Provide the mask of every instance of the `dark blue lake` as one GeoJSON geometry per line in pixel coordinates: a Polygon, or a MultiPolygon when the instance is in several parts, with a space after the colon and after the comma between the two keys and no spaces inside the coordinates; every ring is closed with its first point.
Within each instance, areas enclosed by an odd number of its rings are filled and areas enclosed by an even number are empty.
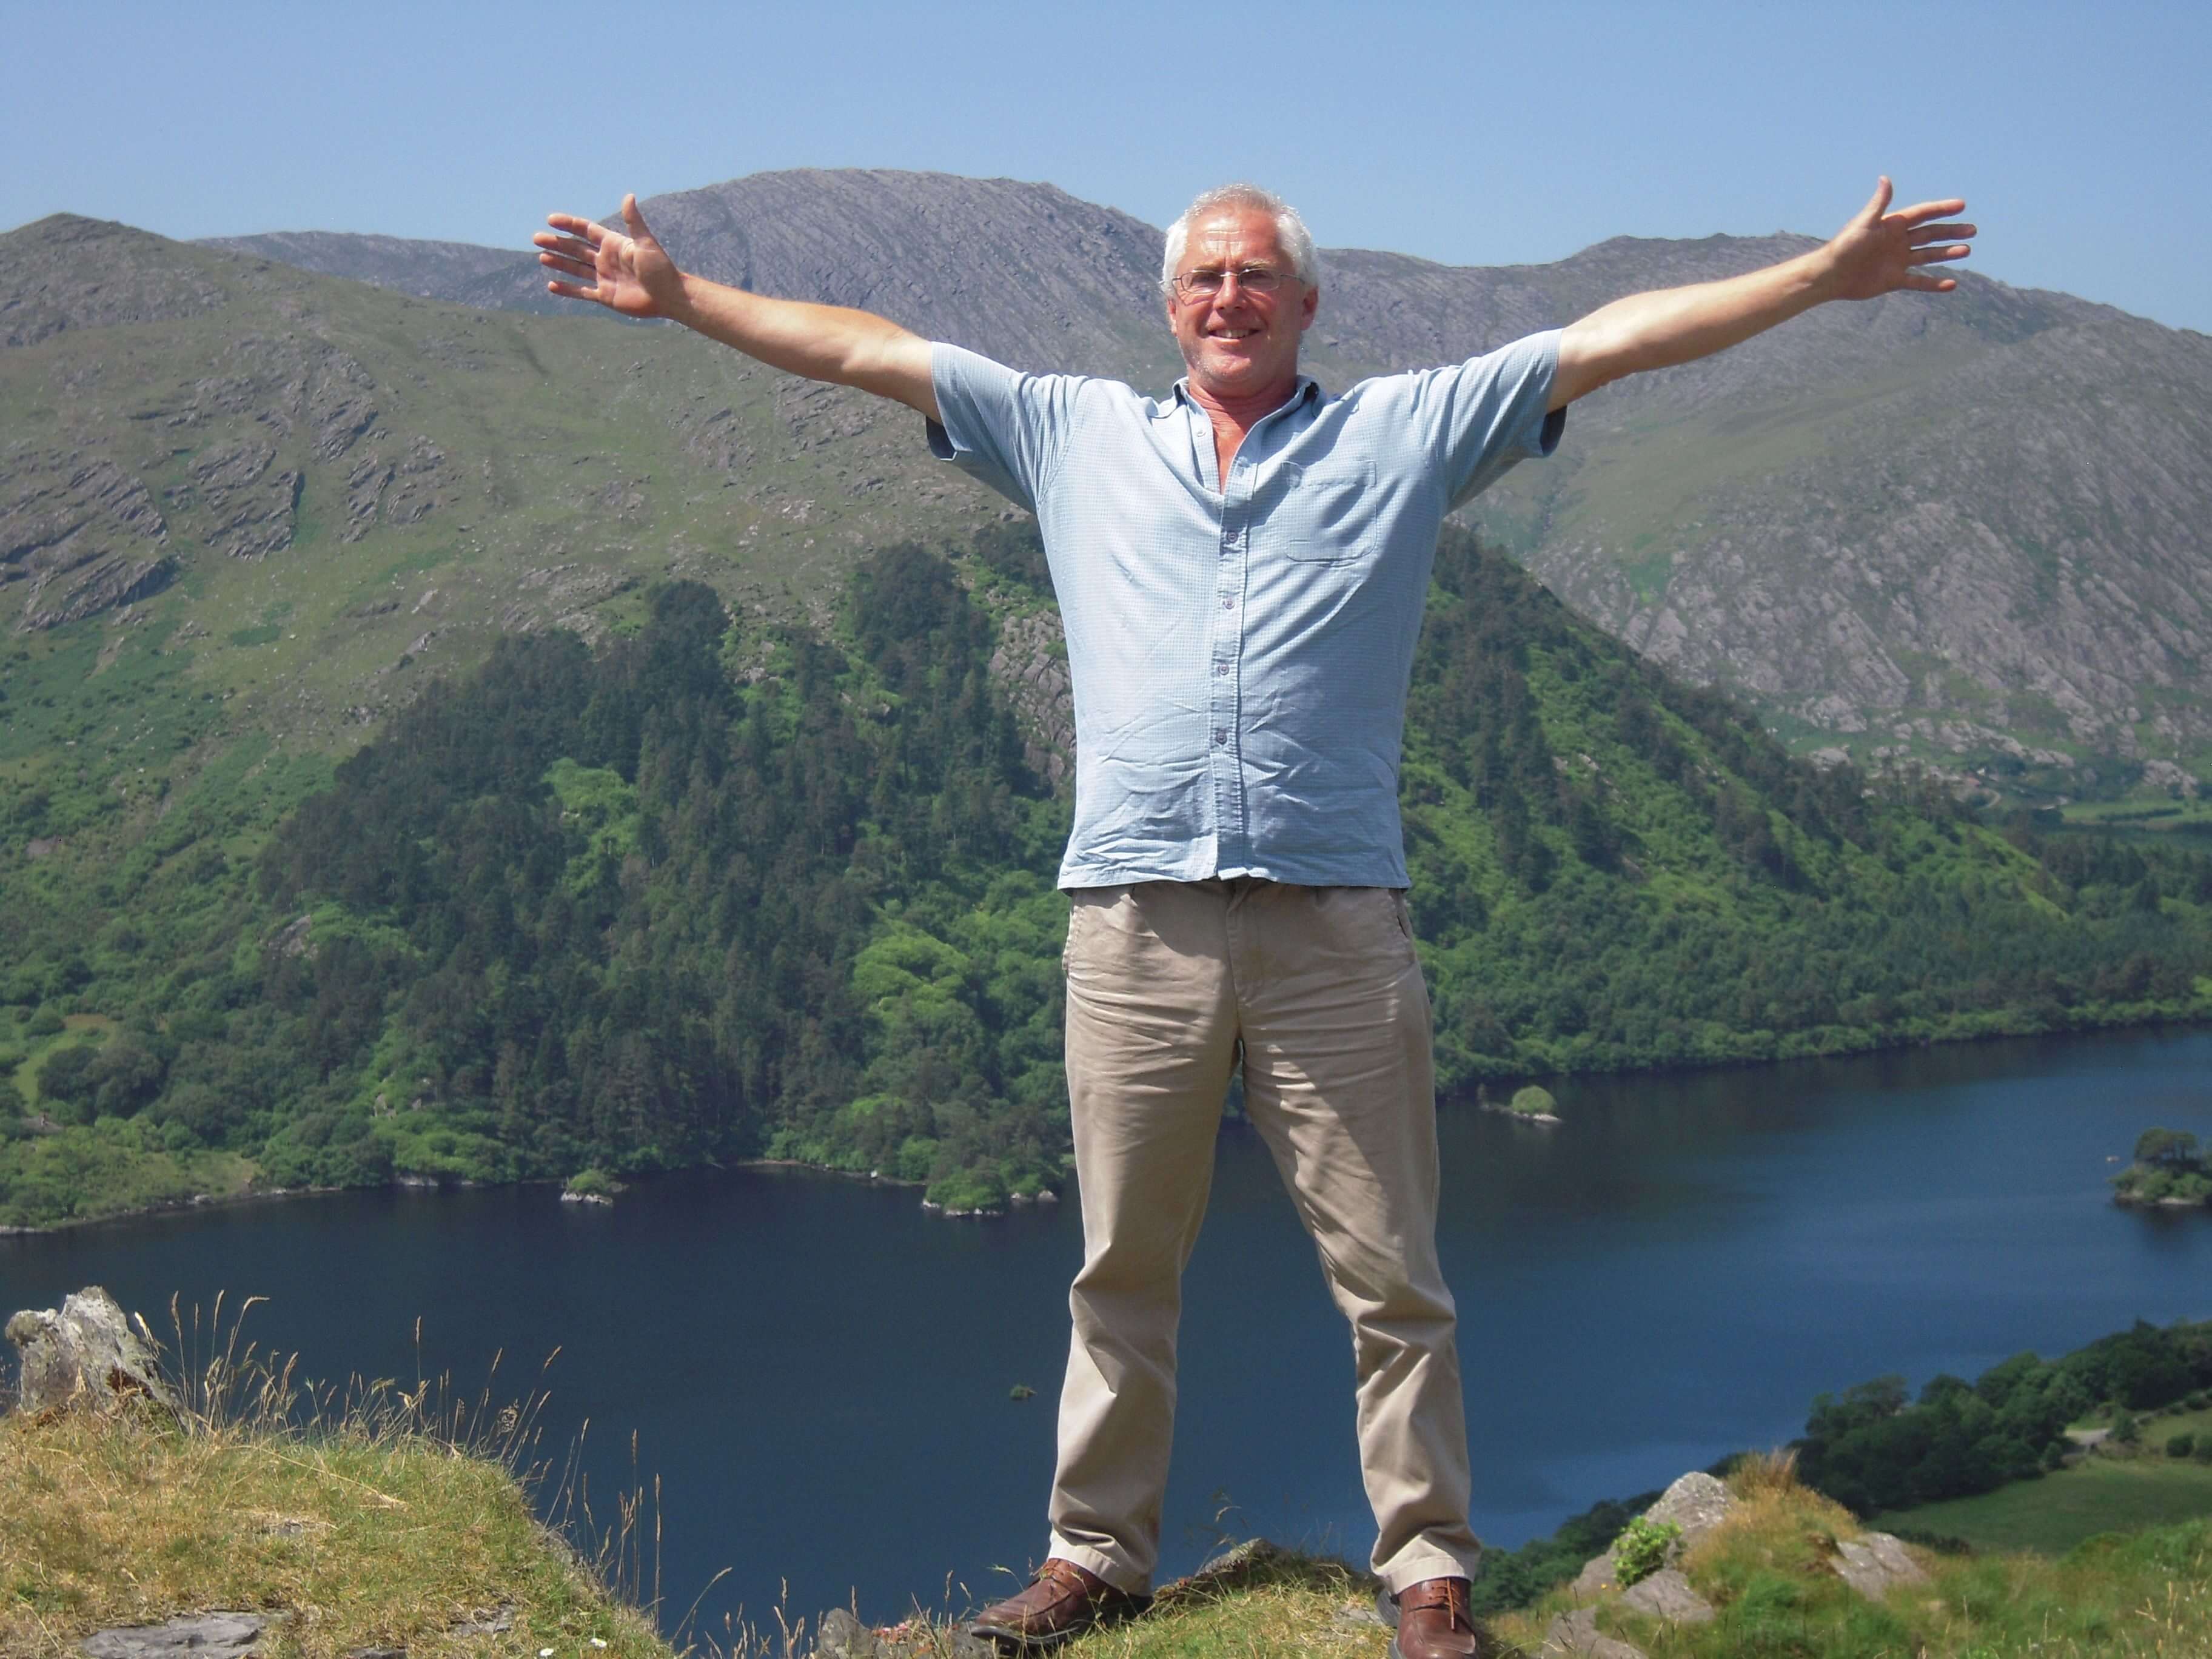
{"type": "MultiPolygon", "coordinates": [[[[551,1189],[362,1193],[252,1206],[0,1242],[0,1314],[100,1282],[164,1330],[169,1301],[265,1296],[246,1328],[265,1346],[298,1352],[307,1375],[415,1377],[421,1364],[473,1396],[501,1352],[497,1392],[522,1395],[551,1352],[544,1448],[557,1456],[587,1419],[584,1462],[603,1514],[638,1470],[660,1483],[662,1595],[671,1626],[719,1570],[702,1623],[857,1601],[869,1619],[1000,1589],[1037,1553],[1079,1226],[1072,1202],[978,1223],[925,1216],[913,1191],[751,1169],[659,1180],[608,1210],[561,1205],[551,1189]]],[[[1886,1372],[1969,1375],[2025,1347],[2053,1355],[2133,1321],[2212,1317],[2212,1215],[2125,1213],[2109,1204],[2105,1178],[2152,1124],[2212,1135],[2212,1032],[1990,1044],[1706,1073],[1571,1083],[1557,1090],[1566,1122],[1547,1131],[1462,1106],[1444,1115],[1444,1258],[1459,1298],[1480,1533],[1512,1546],[1596,1499],[1655,1486],[1735,1449],[1791,1438],[1813,1395],[1886,1372]]],[[[1164,1569],[1187,1571],[1225,1533],[1308,1543],[1363,1559],[1372,1538],[1352,1451],[1350,1344],[1257,1138],[1233,1125],[1223,1135],[1212,1212],[1187,1285],[1182,1401],[1164,1569]]]]}

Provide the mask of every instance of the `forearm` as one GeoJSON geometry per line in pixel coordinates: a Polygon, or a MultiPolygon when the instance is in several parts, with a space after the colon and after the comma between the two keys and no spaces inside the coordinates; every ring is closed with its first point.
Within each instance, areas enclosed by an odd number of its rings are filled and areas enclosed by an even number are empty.
{"type": "Polygon", "coordinates": [[[1824,246],[1792,259],[1733,278],[1630,295],[1594,311],[1564,330],[1552,407],[1558,408],[1613,380],[1633,374],[1690,362],[1727,349],[1832,298],[1829,251],[1824,246]]]}
{"type": "Polygon", "coordinates": [[[865,311],[757,295],[685,273],[678,295],[665,313],[673,320],[775,368],[805,378],[855,387],[906,404],[934,419],[938,413],[931,382],[928,343],[890,320],[865,311]]]}

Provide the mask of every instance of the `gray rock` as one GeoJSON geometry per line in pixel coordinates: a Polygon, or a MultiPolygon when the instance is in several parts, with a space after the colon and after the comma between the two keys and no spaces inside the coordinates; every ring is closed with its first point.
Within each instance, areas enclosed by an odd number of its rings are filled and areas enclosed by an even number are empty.
{"type": "Polygon", "coordinates": [[[160,1626],[112,1629],[96,1633],[82,1641],[79,1650],[90,1659],[165,1659],[166,1656],[190,1654],[246,1656],[255,1653],[267,1623],[261,1616],[242,1612],[215,1612],[173,1618],[160,1626]]]}
{"type": "Polygon", "coordinates": [[[1610,1550],[1587,1562],[1570,1587],[1577,1601],[1586,1601],[1620,1589],[1617,1565],[1610,1550]]]}
{"type": "Polygon", "coordinates": [[[1568,1656],[1574,1659],[1648,1659],[1643,1650],[1631,1644],[1605,1634],[1596,1628],[1595,1608],[1583,1607],[1554,1619],[1539,1650],[1543,1656],[1568,1656]]]}
{"type": "Polygon", "coordinates": [[[453,1633],[458,1636],[492,1636],[507,1633],[514,1626],[515,1609],[512,1604],[503,1604],[497,1608],[476,1610],[471,1620],[453,1626],[453,1633]]]}
{"type": "Polygon", "coordinates": [[[1680,1571],[1668,1566],[1641,1580],[1621,1595],[1622,1605],[1642,1613],[1680,1624],[1699,1624],[1711,1621],[1716,1614],[1713,1607],[1694,1590],[1680,1571]]]}
{"type": "Polygon", "coordinates": [[[815,1652],[827,1659],[876,1659],[894,1651],[846,1608],[831,1608],[819,1617],[815,1652]]]}
{"type": "Polygon", "coordinates": [[[1681,1537],[1669,1554],[1670,1561],[1719,1523],[1734,1507],[1735,1500],[1722,1481],[1710,1474],[1694,1471],[1678,1478],[1645,1513],[1645,1518],[1656,1523],[1673,1523],[1681,1527],[1681,1537]]]}
{"type": "Polygon", "coordinates": [[[1887,1533],[1869,1532],[1838,1545],[1835,1571],[1844,1582],[1866,1598],[1879,1604],[1896,1585],[1926,1583],[1929,1577],[1899,1540],[1887,1533]]]}
{"type": "MultiPolygon", "coordinates": [[[[1672,1522],[1681,1528],[1680,1535],[1669,1547],[1665,1559],[1669,1565],[1679,1560],[1686,1549],[1717,1525],[1735,1506],[1735,1500],[1722,1481],[1700,1471],[1680,1476],[1645,1512],[1643,1518],[1659,1524],[1672,1522]]],[[[1577,1600],[1589,1600],[1620,1589],[1617,1559],[1611,1548],[1604,1554],[1590,1559],[1571,1586],[1577,1600]]]]}
{"type": "Polygon", "coordinates": [[[137,1331],[105,1289],[90,1286],[65,1297],[59,1310],[18,1311],[8,1322],[4,1334],[20,1352],[20,1409],[33,1414],[77,1408],[113,1412],[132,1400],[147,1400],[174,1416],[178,1409],[173,1394],[159,1375],[150,1340],[137,1331]]]}
{"type": "Polygon", "coordinates": [[[995,1644],[958,1630],[921,1620],[880,1631],[870,1628],[848,1608],[831,1608],[816,1620],[816,1638],[810,1653],[813,1659],[1001,1659],[995,1644]]]}
{"type": "Polygon", "coordinates": [[[1351,1601],[1340,1606],[1332,1614],[1332,1624],[1341,1630],[1364,1632],[1386,1627],[1386,1620],[1375,1607],[1361,1601],[1351,1601]]]}

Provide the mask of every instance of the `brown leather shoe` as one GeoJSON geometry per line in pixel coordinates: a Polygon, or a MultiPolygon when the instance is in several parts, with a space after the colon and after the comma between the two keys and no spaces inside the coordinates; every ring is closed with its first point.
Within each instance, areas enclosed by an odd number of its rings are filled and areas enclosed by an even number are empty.
{"type": "Polygon", "coordinates": [[[1442,1577],[1415,1583],[1395,1597],[1378,1596],[1385,1620],[1397,1627],[1389,1648],[1390,1659],[1488,1659],[1495,1651],[1472,1620],[1469,1599],[1470,1582],[1464,1577],[1442,1577]]]}
{"type": "Polygon", "coordinates": [[[1118,1623],[1144,1612],[1151,1605],[1151,1596],[1120,1589],[1079,1565],[1059,1558],[1049,1558],[1024,1591],[988,1607],[963,1627],[967,1634],[992,1641],[1010,1652],[1030,1652],[1049,1649],[1089,1629],[1118,1623]]]}

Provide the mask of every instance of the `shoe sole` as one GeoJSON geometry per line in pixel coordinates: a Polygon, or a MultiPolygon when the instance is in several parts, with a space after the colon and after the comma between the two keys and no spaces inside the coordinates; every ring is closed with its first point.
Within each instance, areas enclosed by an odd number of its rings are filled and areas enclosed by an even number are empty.
{"type": "Polygon", "coordinates": [[[1112,1627],[1142,1615],[1151,1608],[1150,1597],[1139,1603],[1127,1604],[1101,1613],[1079,1625],[1050,1633],[1031,1634],[1007,1627],[971,1624],[959,1627],[963,1634],[994,1644],[1005,1650],[1018,1653],[1034,1653],[1048,1651],[1090,1632],[1112,1627]]]}

